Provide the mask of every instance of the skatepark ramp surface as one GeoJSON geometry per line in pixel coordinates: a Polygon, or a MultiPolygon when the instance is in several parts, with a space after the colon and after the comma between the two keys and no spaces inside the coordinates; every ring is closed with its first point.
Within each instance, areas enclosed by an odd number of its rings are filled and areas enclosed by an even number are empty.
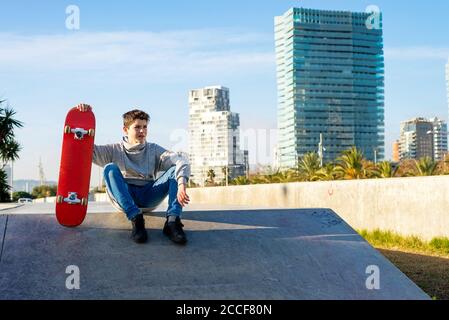
{"type": "Polygon", "coordinates": [[[343,299],[430,299],[426,294],[354,231],[335,213],[328,209],[252,209],[247,207],[217,208],[190,206],[183,214],[183,221],[189,241],[186,246],[178,246],[170,242],[161,232],[165,218],[163,209],[145,217],[150,242],[142,245],[136,244],[129,239],[131,225],[122,214],[117,212],[108,204],[90,203],[86,219],[80,227],[70,229],[58,225],[52,204],[36,204],[0,211],[0,299],[200,299],[274,299],[278,300],[343,299]]]}

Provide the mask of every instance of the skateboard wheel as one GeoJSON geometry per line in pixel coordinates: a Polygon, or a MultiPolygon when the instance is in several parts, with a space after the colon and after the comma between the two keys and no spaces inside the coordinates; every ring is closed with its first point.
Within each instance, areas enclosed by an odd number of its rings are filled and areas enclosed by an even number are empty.
{"type": "Polygon", "coordinates": [[[95,135],[95,129],[89,129],[88,131],[88,135],[92,137],[95,135]]]}
{"type": "Polygon", "coordinates": [[[66,125],[64,128],[64,133],[68,134],[69,132],[70,134],[71,130],[70,126],[66,125]]]}
{"type": "Polygon", "coordinates": [[[81,201],[81,205],[86,206],[88,201],[87,202],[87,198],[82,198],[81,201]]]}
{"type": "Polygon", "coordinates": [[[63,196],[58,195],[56,199],[57,203],[62,203],[63,201],[63,196]]]}

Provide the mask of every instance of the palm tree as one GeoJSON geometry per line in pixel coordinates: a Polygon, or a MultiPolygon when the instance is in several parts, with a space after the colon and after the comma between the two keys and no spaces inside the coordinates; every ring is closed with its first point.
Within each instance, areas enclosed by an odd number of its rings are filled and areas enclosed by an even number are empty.
{"type": "Polygon", "coordinates": [[[21,149],[20,144],[15,140],[14,129],[22,127],[23,123],[15,119],[14,116],[16,113],[15,111],[7,106],[4,108],[1,107],[5,102],[5,100],[0,100],[0,197],[0,201],[4,201],[9,200],[9,195],[8,193],[11,188],[7,182],[7,178],[6,174],[3,170],[7,162],[17,160],[19,157],[18,153],[21,149]]]}
{"type": "Polygon", "coordinates": [[[320,160],[318,155],[316,152],[312,152],[304,155],[300,160],[298,166],[298,173],[301,178],[306,181],[312,181],[317,172],[320,170],[320,160]]]}
{"type": "Polygon", "coordinates": [[[437,165],[438,163],[432,160],[433,159],[427,156],[422,158],[417,161],[415,160],[414,164],[415,164],[416,175],[419,176],[429,176],[436,175],[437,173],[437,165]]]}
{"type": "Polygon", "coordinates": [[[384,162],[380,162],[377,166],[377,170],[376,175],[381,178],[390,178],[395,177],[398,170],[398,167],[393,168],[390,162],[386,161],[382,161],[384,162]]]}
{"type": "Polygon", "coordinates": [[[401,177],[407,177],[414,176],[416,175],[415,170],[416,172],[415,160],[410,159],[406,159],[401,161],[397,170],[396,175],[396,176],[401,177]]]}
{"type": "Polygon", "coordinates": [[[283,171],[279,171],[274,174],[270,175],[266,177],[270,184],[271,183],[287,183],[297,181],[297,174],[295,170],[291,169],[289,170],[283,171]]]}
{"type": "Polygon", "coordinates": [[[246,176],[240,176],[236,178],[231,181],[230,183],[234,185],[246,185],[250,183],[250,182],[246,176]]]}
{"type": "Polygon", "coordinates": [[[7,161],[13,161],[19,158],[18,154],[21,149],[20,145],[15,139],[14,128],[18,128],[23,127],[23,123],[15,119],[14,120],[15,111],[8,107],[2,109],[1,105],[6,101],[4,100],[0,100],[0,155],[0,159],[3,163],[3,168],[7,161]]]}
{"type": "Polygon", "coordinates": [[[206,181],[213,185],[215,183],[214,180],[215,176],[216,176],[214,171],[215,170],[211,169],[207,172],[207,178],[209,179],[206,181]]]}
{"type": "Polygon", "coordinates": [[[226,166],[225,166],[221,168],[223,176],[224,176],[223,181],[222,180],[223,185],[226,185],[226,181],[227,177],[227,175],[229,180],[228,171],[228,170],[226,166]]]}
{"type": "Polygon", "coordinates": [[[9,192],[11,188],[8,184],[6,172],[4,170],[0,170],[0,202],[8,201],[10,198],[9,192]]]}
{"type": "Polygon", "coordinates": [[[267,176],[259,174],[255,175],[250,178],[250,183],[253,184],[264,184],[271,183],[269,179],[267,176]]]}
{"type": "Polygon", "coordinates": [[[447,166],[449,162],[449,158],[446,153],[443,157],[443,159],[437,160],[435,160],[437,164],[436,168],[435,170],[437,174],[442,175],[449,175],[449,172],[447,166]]]}
{"type": "Polygon", "coordinates": [[[263,175],[259,177],[259,183],[266,184],[277,183],[280,181],[279,178],[278,173],[272,173],[274,174],[263,175]]]}
{"type": "Polygon", "coordinates": [[[356,148],[357,147],[353,147],[349,150],[342,151],[342,155],[337,160],[337,164],[335,169],[339,177],[346,180],[355,179],[365,179],[374,176],[375,168],[372,162],[366,161],[363,156],[363,153],[356,148]]]}
{"type": "Polygon", "coordinates": [[[338,176],[337,177],[338,173],[337,173],[335,168],[336,168],[334,163],[327,163],[319,170],[318,170],[313,178],[314,181],[328,181],[337,180],[338,176]]]}
{"type": "Polygon", "coordinates": [[[300,180],[300,178],[296,170],[291,169],[280,173],[282,181],[283,182],[299,182],[300,180]]]}

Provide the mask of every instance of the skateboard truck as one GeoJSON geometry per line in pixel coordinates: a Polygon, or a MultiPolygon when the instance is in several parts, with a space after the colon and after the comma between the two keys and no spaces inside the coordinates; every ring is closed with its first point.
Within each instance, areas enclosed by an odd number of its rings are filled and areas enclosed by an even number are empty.
{"type": "Polygon", "coordinates": [[[93,129],[86,130],[82,128],[75,128],[73,129],[69,127],[71,126],[65,126],[64,131],[66,133],[72,133],[74,134],[74,138],[78,140],[82,140],[86,134],[92,137],[94,136],[95,132],[95,130],[93,129]]]}
{"type": "Polygon", "coordinates": [[[59,203],[66,202],[69,204],[77,204],[86,205],[87,203],[87,199],[85,198],[79,199],[76,192],[69,192],[67,199],[62,196],[58,196],[57,198],[57,202],[59,203]]]}
{"type": "Polygon", "coordinates": [[[74,128],[76,129],[71,129],[71,132],[74,133],[75,137],[75,139],[81,140],[82,138],[83,140],[84,135],[88,133],[89,132],[81,128],[74,128]]]}

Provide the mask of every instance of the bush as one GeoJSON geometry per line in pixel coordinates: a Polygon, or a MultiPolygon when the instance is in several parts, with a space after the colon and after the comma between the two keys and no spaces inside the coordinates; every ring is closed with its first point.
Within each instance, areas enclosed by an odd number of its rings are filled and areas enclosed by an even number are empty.
{"type": "Polygon", "coordinates": [[[16,202],[19,200],[17,199],[24,198],[29,198],[34,199],[34,197],[29,193],[22,191],[17,191],[19,192],[14,192],[13,195],[13,201],[16,202]]]}
{"type": "Polygon", "coordinates": [[[357,232],[367,241],[372,245],[375,246],[386,248],[411,250],[416,252],[440,254],[441,255],[449,255],[449,239],[444,237],[440,238],[433,238],[430,242],[422,240],[422,239],[416,236],[403,236],[391,231],[386,231],[376,230],[372,231],[360,230],[357,232]]]}
{"type": "Polygon", "coordinates": [[[35,199],[38,198],[42,198],[56,196],[57,188],[57,186],[53,185],[54,186],[45,185],[41,185],[43,186],[38,186],[33,188],[32,195],[35,199]]]}
{"type": "Polygon", "coordinates": [[[104,186],[100,187],[96,187],[92,189],[92,192],[93,194],[98,193],[106,193],[106,187],[104,186]]]}
{"type": "Polygon", "coordinates": [[[444,252],[445,254],[449,254],[449,239],[445,238],[435,238],[429,243],[430,247],[438,251],[444,252]]]}

